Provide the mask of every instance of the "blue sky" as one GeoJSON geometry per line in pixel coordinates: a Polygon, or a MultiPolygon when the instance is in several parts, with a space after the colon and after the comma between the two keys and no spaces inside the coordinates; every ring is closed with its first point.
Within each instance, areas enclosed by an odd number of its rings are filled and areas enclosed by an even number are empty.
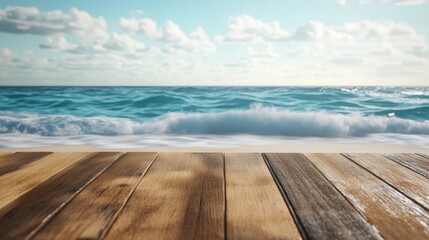
{"type": "Polygon", "coordinates": [[[0,1],[0,85],[7,85],[429,85],[429,27],[429,6],[426,0],[337,0],[303,1],[278,0],[266,1],[246,0],[192,1],[188,0],[176,1],[14,1],[0,1]]]}

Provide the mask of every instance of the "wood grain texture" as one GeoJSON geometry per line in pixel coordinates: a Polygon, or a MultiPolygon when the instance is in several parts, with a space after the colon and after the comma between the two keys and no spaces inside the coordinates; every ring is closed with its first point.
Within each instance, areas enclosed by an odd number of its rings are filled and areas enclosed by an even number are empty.
{"type": "Polygon", "coordinates": [[[224,239],[225,205],[224,184],[224,162],[222,153],[160,153],[136,189],[107,234],[105,239],[211,239],[224,239]]]}
{"type": "Polygon", "coordinates": [[[267,153],[265,156],[282,190],[295,211],[298,220],[302,225],[305,231],[306,235],[309,239],[379,239],[381,238],[373,228],[358,212],[309,161],[303,154],[267,153]]]}
{"type": "Polygon", "coordinates": [[[287,205],[284,200],[261,155],[256,153],[226,153],[225,159],[226,195],[227,201],[227,239],[301,239],[301,236],[287,205]]]}
{"type": "Polygon", "coordinates": [[[15,152],[0,152],[0,157],[13,154],[15,152]]]}
{"type": "Polygon", "coordinates": [[[40,224],[56,214],[59,211],[83,189],[89,183],[100,174],[122,155],[122,153],[94,153],[82,159],[76,163],[58,173],[9,204],[0,210],[0,235],[2,239],[23,239],[30,234],[40,224]]]}
{"type": "Polygon", "coordinates": [[[90,153],[53,153],[37,161],[32,162],[21,168],[7,174],[0,176],[0,209],[48,179],[60,171],[81,159],[90,153]]]}
{"type": "Polygon", "coordinates": [[[36,233],[34,239],[62,239],[65,235],[69,239],[99,239],[105,232],[108,226],[125,204],[134,189],[156,156],[156,153],[127,153],[117,161],[96,179],[92,182],[74,199],[60,212],[36,233]]]}
{"type": "Polygon", "coordinates": [[[347,197],[352,204],[377,228],[382,236],[387,239],[429,239],[429,213],[420,206],[375,176],[340,154],[306,154],[312,163],[323,173],[326,178],[330,180],[343,195],[347,197]]]}
{"type": "Polygon", "coordinates": [[[428,178],[429,178],[429,159],[426,158],[422,156],[414,154],[404,154],[392,153],[390,154],[383,154],[383,155],[392,160],[428,178]]]}
{"type": "Polygon", "coordinates": [[[429,208],[429,179],[424,177],[417,173],[379,154],[344,154],[357,164],[376,175],[410,198],[419,203],[428,210],[429,208]]]}
{"type": "Polygon", "coordinates": [[[0,176],[5,174],[16,170],[31,162],[35,161],[46,156],[50,154],[50,152],[18,152],[13,154],[7,155],[0,157],[0,176]]]}
{"type": "Polygon", "coordinates": [[[429,153],[417,153],[417,155],[424,157],[428,159],[429,159],[429,153]]]}

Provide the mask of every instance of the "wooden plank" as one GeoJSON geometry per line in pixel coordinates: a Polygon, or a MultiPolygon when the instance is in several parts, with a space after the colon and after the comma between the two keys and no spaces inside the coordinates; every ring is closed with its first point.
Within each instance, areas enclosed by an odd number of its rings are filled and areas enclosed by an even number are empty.
{"type": "Polygon", "coordinates": [[[428,178],[429,178],[429,159],[426,158],[415,154],[402,154],[392,153],[390,154],[383,154],[383,155],[396,162],[420,174],[428,178]]]}
{"type": "Polygon", "coordinates": [[[413,171],[379,154],[344,154],[353,161],[362,167],[376,175],[410,198],[417,202],[427,209],[429,209],[429,179],[424,177],[413,171]]]}
{"type": "Polygon", "coordinates": [[[136,189],[107,234],[105,239],[136,239],[144,237],[146,239],[224,239],[225,202],[224,183],[224,162],[222,153],[160,153],[136,189]]]}
{"type": "Polygon", "coordinates": [[[46,156],[50,154],[50,152],[18,152],[13,154],[0,157],[0,176],[5,174],[16,170],[29,163],[33,161],[35,161],[46,156]]]}
{"type": "Polygon", "coordinates": [[[419,154],[415,153],[402,153],[402,154],[413,158],[419,161],[423,161],[426,165],[427,164],[429,163],[429,156],[428,154],[420,153],[419,154]]]}
{"type": "Polygon", "coordinates": [[[4,156],[13,154],[15,152],[0,152],[0,157],[3,157],[4,156]]]}
{"type": "Polygon", "coordinates": [[[327,179],[333,183],[338,190],[365,216],[379,231],[382,236],[387,239],[425,239],[429,239],[429,213],[423,208],[402,194],[380,179],[354,163],[340,154],[306,154],[310,160],[324,175],[327,179]]]}
{"type": "Polygon", "coordinates": [[[41,183],[45,181],[60,171],[66,168],[90,153],[53,153],[37,161],[32,162],[17,170],[4,175],[0,176],[0,209],[13,201],[41,183]]]}
{"type": "Polygon", "coordinates": [[[91,183],[56,216],[49,221],[45,226],[41,227],[39,232],[35,234],[34,239],[60,239],[66,236],[69,239],[99,239],[105,232],[108,226],[123,207],[134,189],[156,156],[156,153],[127,153],[117,161],[101,175],[91,183]]]}
{"type": "Polygon", "coordinates": [[[302,224],[307,238],[312,239],[380,239],[381,237],[376,231],[359,213],[308,160],[303,154],[267,153],[265,156],[284,194],[293,208],[298,221],[302,224]]]}
{"type": "Polygon", "coordinates": [[[6,206],[0,210],[0,235],[2,239],[23,239],[27,236],[41,223],[48,220],[58,212],[84,188],[88,184],[112,164],[116,160],[123,154],[121,153],[95,153],[88,156],[53,176],[6,206]]]}
{"type": "Polygon", "coordinates": [[[301,239],[301,236],[287,205],[284,200],[261,155],[254,153],[229,153],[225,155],[225,168],[227,207],[226,215],[227,217],[227,239],[301,239]]]}

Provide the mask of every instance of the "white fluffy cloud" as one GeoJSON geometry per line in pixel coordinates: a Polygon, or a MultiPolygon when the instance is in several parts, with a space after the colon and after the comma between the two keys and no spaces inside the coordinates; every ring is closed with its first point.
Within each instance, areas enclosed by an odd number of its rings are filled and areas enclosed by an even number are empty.
{"type": "MultiPolygon", "coordinates": [[[[426,0],[358,0],[357,2],[360,4],[379,3],[387,3],[394,4],[399,6],[404,5],[413,5],[422,4],[426,2],[426,0]]],[[[347,1],[348,0],[338,0],[337,2],[341,5],[346,5],[347,1]]]]}
{"type": "Polygon", "coordinates": [[[151,39],[167,43],[173,49],[178,49],[190,51],[195,51],[212,52],[216,50],[216,46],[207,35],[201,27],[197,28],[194,32],[190,33],[189,36],[183,32],[179,25],[176,24],[172,21],[166,21],[163,26],[158,26],[156,22],[151,19],[121,18],[119,24],[123,29],[129,32],[140,34],[144,35],[151,39]]]}
{"type": "Polygon", "coordinates": [[[94,18],[89,14],[76,8],[71,8],[69,12],[64,12],[60,10],[41,12],[36,7],[7,7],[4,9],[0,10],[0,31],[9,33],[22,34],[47,35],[60,34],[87,35],[99,35],[105,33],[107,26],[106,22],[102,17],[94,18]]]}
{"type": "Polygon", "coordinates": [[[228,24],[228,33],[224,36],[217,36],[217,40],[225,42],[229,41],[234,42],[249,43],[260,42],[258,43],[269,42],[291,41],[298,42],[313,42],[335,44],[354,44],[358,41],[388,43],[399,45],[420,45],[425,44],[425,39],[417,33],[415,29],[407,24],[390,21],[375,21],[365,20],[354,22],[345,23],[339,26],[327,26],[318,21],[310,21],[295,30],[293,34],[289,35],[285,29],[283,29],[277,21],[269,22],[263,22],[252,17],[248,16],[240,16],[231,18],[228,24]]]}
{"type": "Polygon", "coordinates": [[[418,34],[414,28],[406,24],[390,21],[374,21],[364,20],[356,22],[346,23],[338,30],[346,33],[351,35],[358,39],[377,40],[399,44],[408,44],[419,45],[425,43],[424,37],[418,34]]]}
{"type": "Polygon", "coordinates": [[[288,38],[289,34],[283,29],[278,21],[264,22],[251,16],[245,15],[240,16],[230,17],[228,24],[228,34],[224,37],[219,36],[216,38],[220,41],[242,42],[275,41],[279,41],[284,40],[288,38]]]}
{"type": "Polygon", "coordinates": [[[333,28],[327,27],[322,23],[317,21],[310,21],[303,26],[298,28],[295,32],[293,36],[291,36],[290,40],[299,41],[317,41],[321,42],[340,43],[349,43],[354,41],[353,36],[345,32],[337,30],[333,28]]]}
{"type": "Polygon", "coordinates": [[[428,63],[427,52],[428,44],[423,36],[410,26],[405,24],[391,21],[375,21],[363,20],[361,21],[346,23],[340,26],[331,27],[318,23],[313,22],[302,27],[298,28],[292,39],[297,42],[313,42],[323,44],[323,47],[310,52],[306,48],[304,58],[313,59],[319,59],[316,61],[328,61],[333,64],[345,65],[349,68],[360,67],[364,66],[368,69],[372,69],[383,68],[384,73],[388,68],[386,66],[396,64],[398,68],[404,65],[419,65],[428,63]]]}
{"type": "Polygon", "coordinates": [[[135,40],[129,36],[127,35],[121,35],[117,33],[114,32],[109,39],[103,46],[107,49],[118,51],[135,52],[144,51],[146,48],[145,44],[139,41],[135,40]]]}
{"type": "MultiPolygon", "coordinates": [[[[333,84],[338,84],[337,79],[345,79],[345,84],[363,81],[367,84],[378,79],[389,81],[393,77],[400,84],[404,75],[420,74],[416,79],[424,80],[429,76],[426,70],[429,66],[429,46],[426,39],[411,26],[406,24],[392,21],[365,20],[334,25],[327,25],[319,21],[310,21],[302,25],[288,29],[282,27],[280,21],[264,21],[248,15],[231,17],[225,27],[227,33],[223,36],[218,35],[214,38],[221,43],[236,42],[240,45],[220,44],[217,54],[202,54],[200,53],[215,52],[217,47],[212,38],[200,26],[191,32],[184,32],[180,26],[171,20],[160,24],[149,18],[121,18],[118,23],[121,28],[118,32],[109,31],[103,18],[95,18],[83,11],[73,8],[69,12],[56,11],[40,12],[37,8],[17,7],[8,7],[0,11],[0,32],[19,34],[30,34],[42,36],[46,41],[38,46],[42,49],[57,50],[44,56],[37,51],[33,54],[26,54],[34,45],[12,52],[7,48],[0,49],[0,80],[4,80],[40,76],[40,79],[55,79],[60,77],[74,79],[78,71],[80,78],[98,79],[108,79],[114,84],[131,79],[138,85],[143,77],[155,85],[160,81],[164,84],[177,84],[178,78],[190,84],[198,84],[200,80],[214,79],[223,80],[222,84],[260,84],[262,80],[266,84],[282,85],[284,79],[298,79],[293,84],[310,83],[308,79],[316,79],[313,83],[323,83],[323,78],[333,84]],[[185,52],[196,52],[200,54],[176,55],[185,52]]],[[[204,82],[204,84],[220,84],[220,82],[204,82]]]]}
{"type": "Polygon", "coordinates": [[[56,37],[48,37],[46,43],[42,44],[39,45],[39,47],[43,49],[60,50],[66,50],[73,49],[77,47],[77,45],[69,42],[64,36],[60,36],[56,37]]]}
{"type": "Polygon", "coordinates": [[[123,53],[127,54],[136,55],[143,54],[148,52],[152,49],[147,48],[144,43],[133,38],[128,35],[124,35],[114,32],[107,37],[102,40],[104,41],[90,42],[81,42],[80,45],[75,45],[75,47],[66,49],[68,53],[84,55],[105,54],[111,54],[115,53],[118,54],[123,53]]]}
{"type": "Polygon", "coordinates": [[[2,48],[4,49],[0,49],[0,73],[2,73],[4,69],[8,67],[8,66],[11,62],[13,55],[13,53],[7,48],[2,48]]]}
{"type": "Polygon", "coordinates": [[[247,48],[247,52],[249,56],[249,57],[253,58],[264,59],[276,59],[280,57],[280,56],[276,51],[273,45],[274,44],[268,43],[265,47],[265,48],[259,51],[254,49],[255,48],[247,48]]]}
{"type": "Polygon", "coordinates": [[[406,24],[390,21],[377,21],[363,20],[361,21],[345,23],[340,26],[326,26],[320,22],[311,21],[301,27],[299,27],[291,38],[291,40],[298,41],[310,41],[334,44],[343,44],[356,45],[357,42],[364,43],[390,44],[398,46],[421,46],[426,44],[424,37],[417,33],[414,28],[406,24]]]}
{"type": "Polygon", "coordinates": [[[12,57],[12,53],[8,48],[4,48],[0,50],[0,56],[3,58],[10,58],[12,57]]]}
{"type": "Polygon", "coordinates": [[[91,42],[81,41],[77,44],[69,42],[64,36],[48,37],[46,42],[38,46],[42,49],[57,50],[67,53],[81,55],[85,55],[116,54],[129,54],[130,56],[149,55],[156,55],[159,53],[156,48],[150,48],[146,47],[144,43],[140,41],[136,40],[131,37],[127,35],[122,35],[114,32],[108,36],[101,41],[95,41],[91,42]]]}

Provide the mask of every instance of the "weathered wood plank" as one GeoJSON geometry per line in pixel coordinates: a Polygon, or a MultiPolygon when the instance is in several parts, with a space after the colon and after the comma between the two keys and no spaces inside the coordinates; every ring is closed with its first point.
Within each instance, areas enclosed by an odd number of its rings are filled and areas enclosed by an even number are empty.
{"type": "Polygon", "coordinates": [[[76,163],[58,173],[9,204],[0,210],[0,235],[2,239],[23,239],[27,236],[40,224],[56,214],[59,211],[83,189],[89,183],[106,169],[123,154],[121,153],[94,153],[82,159],[76,163]]]}
{"type": "Polygon", "coordinates": [[[198,153],[160,153],[142,180],[106,235],[106,239],[136,239],[140,238],[151,239],[224,239],[224,231],[225,198],[224,189],[224,163],[222,154],[198,153]]]}
{"type": "Polygon", "coordinates": [[[13,172],[0,176],[0,209],[38,185],[72,164],[81,159],[90,153],[53,153],[37,161],[32,162],[13,172]]]}
{"type": "Polygon", "coordinates": [[[261,155],[256,153],[227,153],[225,156],[225,166],[227,209],[227,239],[301,239],[301,236],[287,205],[284,200],[261,155]]]}
{"type": "Polygon", "coordinates": [[[401,153],[404,155],[417,159],[417,160],[425,162],[426,164],[429,163],[429,156],[428,154],[420,153],[421,154],[413,153],[401,153]]]}
{"type": "Polygon", "coordinates": [[[406,239],[410,238],[417,239],[429,239],[429,213],[423,208],[396,190],[386,183],[356,164],[340,154],[305,154],[310,160],[335,186],[363,215],[379,230],[381,235],[387,239],[406,239]]]}
{"type": "Polygon", "coordinates": [[[420,174],[428,178],[429,178],[429,159],[426,158],[415,154],[402,154],[392,153],[390,154],[383,154],[383,155],[396,162],[420,174]]]}
{"type": "Polygon", "coordinates": [[[0,157],[3,157],[4,156],[13,154],[15,152],[0,152],[0,157]]]}
{"type": "Polygon", "coordinates": [[[69,239],[99,239],[105,232],[108,226],[123,207],[131,194],[154,159],[157,153],[127,153],[117,161],[101,175],[91,183],[74,199],[60,212],[36,233],[34,239],[60,239],[66,236],[69,239]]]}
{"type": "Polygon", "coordinates": [[[18,152],[13,154],[0,157],[0,176],[5,174],[16,170],[29,163],[33,161],[35,161],[46,156],[50,154],[50,152],[18,152]]]}
{"type": "Polygon", "coordinates": [[[308,160],[303,154],[266,153],[265,156],[282,190],[295,211],[298,220],[302,225],[308,238],[313,239],[379,239],[381,238],[376,231],[359,213],[308,160]]]}
{"type": "Polygon", "coordinates": [[[429,209],[429,179],[424,177],[417,173],[379,154],[344,154],[357,164],[381,178],[410,198],[417,202],[427,209],[429,209]]]}

